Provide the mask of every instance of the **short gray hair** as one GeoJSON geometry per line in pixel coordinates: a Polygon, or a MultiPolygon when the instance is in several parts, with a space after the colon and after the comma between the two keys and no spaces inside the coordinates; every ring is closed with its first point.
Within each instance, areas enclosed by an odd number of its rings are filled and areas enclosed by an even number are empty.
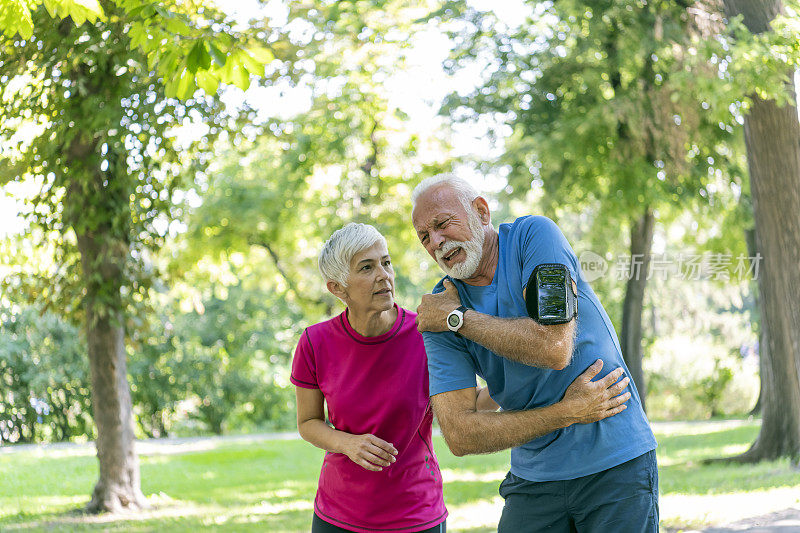
{"type": "Polygon", "coordinates": [[[445,184],[451,187],[455,192],[459,200],[468,212],[472,209],[472,201],[480,195],[476,189],[465,180],[451,173],[442,173],[422,180],[414,189],[411,196],[412,208],[416,207],[417,199],[424,193],[435,186],[445,184]]]}
{"type": "Polygon", "coordinates": [[[325,243],[319,255],[318,263],[319,269],[325,281],[335,281],[346,287],[350,269],[350,263],[353,257],[361,251],[370,247],[379,241],[386,247],[386,241],[382,234],[371,225],[358,223],[349,223],[333,233],[325,243]]]}

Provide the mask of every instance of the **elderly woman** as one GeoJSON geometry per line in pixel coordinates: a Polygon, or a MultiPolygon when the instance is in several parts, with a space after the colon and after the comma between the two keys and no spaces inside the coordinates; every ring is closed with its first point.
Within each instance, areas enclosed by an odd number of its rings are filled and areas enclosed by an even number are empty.
{"type": "MultiPolygon", "coordinates": [[[[303,439],[326,451],[314,505],[312,533],[351,531],[444,532],[447,513],[442,496],[442,480],[431,440],[432,418],[428,394],[427,360],[421,335],[416,329],[414,313],[399,307],[394,301],[394,274],[385,239],[374,227],[363,224],[348,224],[330,237],[320,253],[319,266],[328,290],[344,302],[347,309],[336,317],[309,327],[303,333],[296,349],[291,377],[297,393],[298,429],[303,439]],[[327,401],[330,425],[325,421],[324,401],[327,401]]],[[[494,405],[485,393],[481,403],[494,405]]]]}

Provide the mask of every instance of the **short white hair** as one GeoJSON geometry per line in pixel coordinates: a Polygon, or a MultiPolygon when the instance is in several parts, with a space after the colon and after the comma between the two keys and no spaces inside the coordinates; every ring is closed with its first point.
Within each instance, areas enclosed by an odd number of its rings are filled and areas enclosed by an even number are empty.
{"type": "Polygon", "coordinates": [[[350,269],[350,262],[355,255],[379,242],[386,246],[386,241],[382,234],[371,225],[359,223],[350,223],[335,231],[323,246],[319,256],[318,263],[319,269],[325,281],[336,281],[346,288],[350,269]]]}
{"type": "Polygon", "coordinates": [[[414,189],[411,196],[412,209],[416,207],[417,201],[422,194],[434,187],[443,184],[448,185],[451,189],[455,191],[457,197],[468,212],[472,209],[472,202],[480,195],[474,187],[465,180],[451,173],[442,173],[422,180],[414,189]]]}

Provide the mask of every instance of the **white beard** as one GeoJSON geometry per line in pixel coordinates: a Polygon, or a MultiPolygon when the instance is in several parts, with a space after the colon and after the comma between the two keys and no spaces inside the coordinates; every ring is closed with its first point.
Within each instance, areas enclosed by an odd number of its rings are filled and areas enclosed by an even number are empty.
{"type": "Polygon", "coordinates": [[[437,262],[443,271],[449,276],[455,279],[467,279],[473,276],[477,270],[482,256],[484,236],[483,227],[477,214],[473,210],[468,210],[468,223],[472,235],[469,241],[447,241],[440,250],[436,250],[435,255],[437,262]],[[443,257],[459,246],[462,248],[466,255],[466,259],[460,263],[455,264],[451,267],[447,267],[444,262],[443,257]]]}

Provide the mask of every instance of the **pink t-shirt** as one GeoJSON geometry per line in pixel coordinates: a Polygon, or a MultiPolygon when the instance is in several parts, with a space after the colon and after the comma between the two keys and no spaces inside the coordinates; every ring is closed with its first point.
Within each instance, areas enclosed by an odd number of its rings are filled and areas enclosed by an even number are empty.
{"type": "Polygon", "coordinates": [[[396,306],[398,316],[392,328],[385,334],[375,337],[363,337],[351,327],[344,312],[332,319],[309,327],[302,334],[294,356],[291,379],[295,386],[320,389],[327,401],[329,420],[336,429],[354,434],[370,433],[394,445],[398,452],[396,462],[379,472],[369,471],[353,462],[344,454],[326,452],[321,471],[314,509],[322,519],[340,527],[359,532],[390,531],[418,531],[432,527],[445,520],[447,513],[443,499],[441,474],[431,441],[432,417],[428,394],[427,360],[422,339],[415,326],[415,314],[396,306]]]}

